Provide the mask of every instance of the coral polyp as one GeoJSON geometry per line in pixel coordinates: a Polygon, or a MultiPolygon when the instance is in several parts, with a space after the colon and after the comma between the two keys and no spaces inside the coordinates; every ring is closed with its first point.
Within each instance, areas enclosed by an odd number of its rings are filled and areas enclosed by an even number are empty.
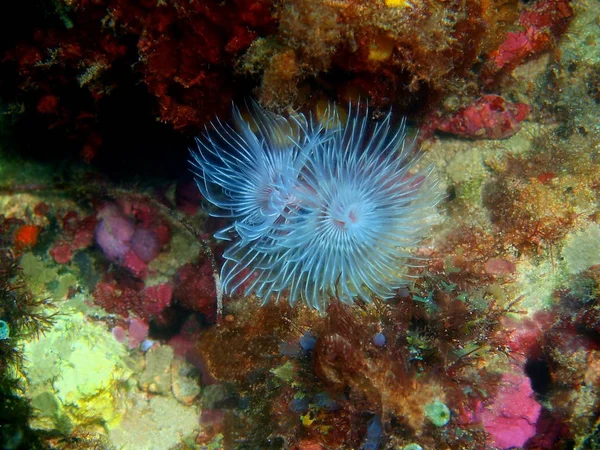
{"type": "Polygon", "coordinates": [[[199,188],[208,201],[220,209],[215,215],[229,217],[234,222],[216,234],[218,238],[230,239],[234,242],[224,253],[225,263],[222,270],[223,286],[227,294],[243,289],[246,295],[254,293],[265,302],[285,297],[292,305],[301,299],[314,309],[323,310],[332,295],[349,304],[357,297],[369,303],[373,295],[385,299],[393,296],[395,290],[405,284],[411,251],[427,233],[439,197],[432,175],[433,167],[415,171],[414,145],[407,145],[404,121],[394,126],[391,112],[378,123],[370,123],[368,108],[350,108],[347,118],[331,105],[321,121],[296,113],[288,118],[267,112],[253,104],[249,122],[234,108],[235,129],[218,121],[197,141],[199,150],[191,153],[199,188]]]}

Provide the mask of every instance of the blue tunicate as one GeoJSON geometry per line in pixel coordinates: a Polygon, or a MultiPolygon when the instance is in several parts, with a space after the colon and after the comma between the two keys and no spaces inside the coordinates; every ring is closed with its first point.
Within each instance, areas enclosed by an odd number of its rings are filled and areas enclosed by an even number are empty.
{"type": "Polygon", "coordinates": [[[304,353],[300,346],[298,342],[283,342],[279,344],[279,352],[284,356],[288,356],[294,358],[301,357],[304,353]]]}
{"type": "Polygon", "coordinates": [[[341,405],[330,397],[328,393],[320,393],[315,395],[315,399],[314,400],[318,407],[325,410],[330,412],[339,410],[341,407],[341,405]]]}
{"type": "Polygon", "coordinates": [[[140,349],[144,352],[146,352],[152,348],[156,343],[156,341],[148,339],[146,339],[142,341],[140,345],[140,349]]]}
{"type": "Polygon", "coordinates": [[[367,435],[363,445],[362,444],[361,450],[378,450],[380,442],[382,433],[383,432],[381,420],[378,416],[373,416],[368,423],[367,428],[367,435]]]}
{"type": "Polygon", "coordinates": [[[0,429],[0,445],[3,450],[18,450],[19,448],[23,448],[23,444],[24,434],[22,428],[18,425],[8,423],[10,424],[4,424],[0,429]]]}
{"type": "Polygon", "coordinates": [[[2,320],[0,320],[0,340],[4,340],[9,338],[10,334],[10,331],[8,323],[2,320]]]}
{"type": "Polygon", "coordinates": [[[292,412],[297,413],[302,413],[302,414],[307,412],[309,408],[309,401],[307,397],[302,397],[304,398],[294,398],[289,404],[289,408],[292,412]]]}
{"type": "Polygon", "coordinates": [[[304,351],[309,351],[314,349],[316,342],[316,338],[313,336],[308,332],[307,331],[300,339],[300,345],[304,351]]]}
{"type": "Polygon", "coordinates": [[[251,398],[248,396],[242,396],[238,399],[238,403],[237,407],[241,410],[247,410],[251,405],[251,398]]]}
{"type": "Polygon", "coordinates": [[[383,347],[386,343],[386,336],[381,333],[376,333],[373,338],[373,344],[378,347],[383,347]]]}

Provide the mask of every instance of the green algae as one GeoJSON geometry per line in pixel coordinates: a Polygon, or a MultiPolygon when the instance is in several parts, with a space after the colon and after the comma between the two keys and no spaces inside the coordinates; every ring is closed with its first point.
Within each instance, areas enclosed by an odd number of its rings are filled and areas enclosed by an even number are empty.
{"type": "Polygon", "coordinates": [[[289,360],[280,366],[273,369],[271,369],[271,374],[272,373],[280,380],[288,384],[293,384],[296,374],[296,370],[293,364],[289,360]]]}
{"type": "Polygon", "coordinates": [[[439,401],[435,401],[430,403],[425,406],[424,411],[426,416],[432,424],[438,427],[442,427],[446,425],[450,421],[451,413],[449,408],[443,402],[439,401]]]}
{"type": "Polygon", "coordinates": [[[405,446],[404,446],[402,450],[423,450],[423,449],[420,445],[415,443],[412,443],[405,446]]]}
{"type": "Polygon", "coordinates": [[[51,265],[32,253],[28,252],[21,257],[20,263],[23,273],[24,278],[29,288],[34,295],[44,297],[49,294],[46,289],[47,284],[59,278],[59,267],[56,265],[51,265]]]}

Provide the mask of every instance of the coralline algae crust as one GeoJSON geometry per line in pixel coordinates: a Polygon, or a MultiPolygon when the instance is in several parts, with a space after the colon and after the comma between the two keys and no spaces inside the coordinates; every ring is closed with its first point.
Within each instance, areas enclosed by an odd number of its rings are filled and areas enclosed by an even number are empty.
{"type": "Polygon", "coordinates": [[[24,369],[28,383],[27,394],[32,400],[33,405],[38,407],[37,416],[31,425],[36,428],[65,432],[99,423],[107,427],[117,424],[124,410],[124,405],[120,404],[119,398],[132,372],[126,365],[124,359],[127,354],[125,347],[118,343],[110,333],[101,326],[87,320],[81,312],[68,315],[58,315],[53,327],[38,339],[26,343],[24,347],[25,362],[24,369]]]}
{"type": "Polygon", "coordinates": [[[574,232],[567,236],[564,248],[563,247],[562,255],[565,261],[568,273],[575,274],[582,272],[595,265],[600,264],[600,225],[593,223],[586,228],[582,230],[574,232]]]}

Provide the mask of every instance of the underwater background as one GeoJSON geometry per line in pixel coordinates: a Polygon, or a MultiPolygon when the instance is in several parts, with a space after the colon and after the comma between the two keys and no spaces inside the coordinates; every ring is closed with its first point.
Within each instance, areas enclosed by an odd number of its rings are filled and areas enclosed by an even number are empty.
{"type": "Polygon", "coordinates": [[[0,16],[0,449],[226,449],[357,450],[600,449],[600,1],[590,0],[34,0],[6,3],[0,16]]]}

